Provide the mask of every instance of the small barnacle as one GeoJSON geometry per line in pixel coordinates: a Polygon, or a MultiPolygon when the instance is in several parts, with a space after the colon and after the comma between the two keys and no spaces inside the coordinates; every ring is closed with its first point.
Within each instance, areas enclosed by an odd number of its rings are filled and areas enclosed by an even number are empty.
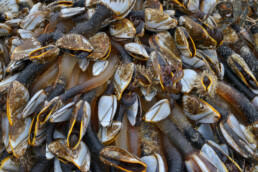
{"type": "Polygon", "coordinates": [[[201,96],[199,97],[211,96],[209,97],[214,97],[216,91],[217,85],[217,77],[213,74],[206,71],[204,71],[204,72],[198,75],[195,81],[195,88],[197,89],[197,93],[201,96]]]}
{"type": "Polygon", "coordinates": [[[135,81],[138,86],[138,84],[144,87],[150,87],[152,85],[153,79],[153,75],[150,69],[148,69],[144,66],[140,65],[136,65],[136,72],[135,79],[136,77],[135,81]]]}

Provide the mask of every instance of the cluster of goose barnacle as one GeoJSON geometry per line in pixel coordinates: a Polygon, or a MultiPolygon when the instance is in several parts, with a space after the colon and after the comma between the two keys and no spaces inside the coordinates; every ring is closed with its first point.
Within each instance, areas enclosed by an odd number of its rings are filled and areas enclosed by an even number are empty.
{"type": "Polygon", "coordinates": [[[161,1],[153,0],[64,0],[37,2],[30,0],[0,0],[0,95],[1,128],[0,143],[0,171],[117,171],[146,171],[151,172],[162,171],[253,171],[257,170],[258,153],[257,149],[258,101],[257,97],[258,85],[257,79],[258,75],[258,33],[254,0],[249,2],[208,0],[165,0],[161,1]]]}

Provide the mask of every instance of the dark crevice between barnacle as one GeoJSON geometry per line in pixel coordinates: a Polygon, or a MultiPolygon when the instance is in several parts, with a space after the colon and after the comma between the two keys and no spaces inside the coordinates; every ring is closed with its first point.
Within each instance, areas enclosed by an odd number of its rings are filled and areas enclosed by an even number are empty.
{"type": "Polygon", "coordinates": [[[6,158],[6,157],[10,155],[6,150],[5,148],[3,152],[1,152],[0,158],[0,162],[2,162],[2,160],[6,158]]]}
{"type": "Polygon", "coordinates": [[[76,7],[85,7],[85,0],[77,0],[75,1],[73,6],[76,7]]]}
{"type": "Polygon", "coordinates": [[[127,63],[132,62],[132,58],[125,50],[121,44],[111,39],[110,42],[111,40],[111,45],[120,53],[121,59],[123,62],[129,62],[127,63]]]}
{"type": "Polygon", "coordinates": [[[168,136],[163,135],[163,141],[162,141],[164,149],[163,148],[166,159],[169,171],[170,172],[179,172],[184,171],[184,163],[182,157],[180,153],[174,145],[172,144],[171,143],[167,137],[168,136]]]}
{"type": "Polygon", "coordinates": [[[63,93],[65,90],[67,84],[67,80],[64,78],[59,78],[56,84],[53,88],[49,93],[46,99],[48,101],[52,100],[53,98],[63,93]]]}
{"type": "Polygon", "coordinates": [[[138,20],[134,23],[136,23],[135,26],[136,31],[136,35],[140,33],[144,28],[145,24],[144,21],[140,20],[138,20]]]}
{"type": "Polygon", "coordinates": [[[128,18],[133,20],[137,20],[135,19],[140,20],[144,21],[145,19],[145,11],[144,10],[140,10],[138,11],[134,10],[132,11],[128,14],[128,18]]]}
{"type": "Polygon", "coordinates": [[[64,163],[64,162],[60,160],[59,163],[60,161],[60,166],[62,170],[62,171],[67,172],[79,172],[82,170],[80,170],[71,163],[66,162],[68,163],[64,163]]]}
{"type": "Polygon", "coordinates": [[[0,22],[5,22],[6,19],[4,14],[2,13],[0,13],[0,22]]]}
{"type": "Polygon", "coordinates": [[[41,172],[50,171],[50,170],[53,165],[53,159],[49,160],[45,157],[46,152],[45,152],[46,150],[44,146],[40,146],[42,147],[35,147],[36,154],[37,160],[33,167],[32,166],[31,172],[41,172]]]}

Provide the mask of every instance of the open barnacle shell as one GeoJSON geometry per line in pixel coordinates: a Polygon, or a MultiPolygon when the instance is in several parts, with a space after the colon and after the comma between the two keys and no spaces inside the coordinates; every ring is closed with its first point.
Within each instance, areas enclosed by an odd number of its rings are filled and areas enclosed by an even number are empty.
{"type": "Polygon", "coordinates": [[[160,54],[163,58],[173,61],[171,62],[176,61],[177,63],[181,63],[180,55],[177,48],[174,40],[170,33],[166,31],[162,31],[164,32],[160,32],[155,35],[151,37],[150,36],[149,42],[150,46],[155,50],[161,53],[160,54]]]}
{"type": "Polygon", "coordinates": [[[16,81],[16,80],[12,82],[9,88],[6,105],[7,115],[10,125],[13,125],[17,120],[22,110],[26,105],[29,100],[29,92],[25,86],[18,81],[16,81]]]}
{"type": "Polygon", "coordinates": [[[34,113],[38,106],[39,105],[45,100],[47,96],[46,95],[44,91],[42,90],[38,90],[40,91],[36,92],[26,105],[22,112],[22,118],[24,118],[32,114],[33,113],[34,113]]]}
{"type": "Polygon", "coordinates": [[[42,124],[46,123],[49,120],[53,113],[57,111],[57,110],[63,106],[63,104],[59,97],[56,97],[54,98],[50,101],[51,102],[45,101],[45,103],[41,111],[38,113],[37,117],[37,121],[39,121],[41,125],[42,124]]]}
{"type": "Polygon", "coordinates": [[[123,92],[127,87],[131,81],[132,79],[135,67],[135,64],[133,63],[126,63],[128,64],[123,64],[117,68],[117,69],[114,76],[114,86],[116,93],[117,99],[120,100],[123,92]]]}
{"type": "Polygon", "coordinates": [[[151,86],[152,82],[152,72],[149,70],[144,67],[146,66],[141,65],[137,65],[136,67],[136,71],[135,78],[140,85],[144,87],[149,88],[151,86]]]}
{"type": "Polygon", "coordinates": [[[147,156],[141,157],[141,159],[147,166],[146,172],[147,171],[154,171],[165,172],[166,170],[165,164],[162,158],[159,154],[155,153],[154,154],[147,156]]]}
{"type": "Polygon", "coordinates": [[[91,54],[90,59],[95,60],[105,60],[109,55],[111,51],[111,43],[109,38],[105,32],[100,32],[89,38],[89,41],[93,47],[92,56],[91,54]]]}
{"type": "Polygon", "coordinates": [[[194,153],[189,156],[186,157],[185,163],[187,171],[198,171],[202,172],[207,171],[216,172],[217,170],[216,166],[213,165],[202,151],[201,151],[194,153]]]}
{"type": "Polygon", "coordinates": [[[59,55],[60,49],[54,45],[47,45],[49,46],[42,47],[38,49],[32,51],[29,55],[29,59],[34,62],[41,63],[47,63],[53,60],[59,55]]]}
{"type": "Polygon", "coordinates": [[[88,56],[92,54],[93,48],[89,41],[83,36],[79,34],[73,33],[69,34],[67,34],[63,36],[59,39],[57,40],[56,45],[57,46],[62,49],[67,50],[70,54],[78,56],[80,58],[84,58],[79,56],[78,55],[83,52],[87,53],[84,55],[88,56]]]}
{"type": "Polygon", "coordinates": [[[172,18],[168,15],[158,10],[149,8],[146,8],[145,11],[145,29],[150,31],[157,32],[168,30],[176,27],[177,25],[177,20],[172,18]]]}
{"type": "Polygon", "coordinates": [[[100,154],[99,156],[101,161],[105,162],[104,163],[119,169],[122,170],[130,172],[142,172],[146,171],[147,165],[142,162],[139,158],[123,149],[120,148],[115,146],[106,146],[108,147],[104,147],[100,152],[100,154]]]}
{"type": "Polygon", "coordinates": [[[133,24],[130,20],[126,19],[123,19],[116,21],[111,24],[110,24],[109,28],[110,34],[114,39],[118,40],[122,40],[134,38],[136,33],[136,29],[135,29],[133,24]]]}
{"type": "Polygon", "coordinates": [[[40,122],[37,117],[39,116],[35,116],[32,121],[30,127],[29,131],[29,135],[28,140],[30,145],[34,146],[38,146],[44,142],[46,138],[47,125],[46,123],[42,124],[40,122]]]}
{"type": "Polygon", "coordinates": [[[103,144],[107,145],[113,142],[123,126],[123,123],[119,121],[113,121],[113,122],[110,126],[106,127],[100,127],[99,131],[98,132],[98,136],[100,140],[103,144]]]}
{"type": "Polygon", "coordinates": [[[209,104],[205,101],[195,96],[189,95],[184,95],[183,98],[183,109],[185,113],[190,119],[200,123],[213,123],[217,122],[220,118],[220,113],[209,104]]]}
{"type": "Polygon", "coordinates": [[[195,88],[197,89],[197,93],[200,94],[201,97],[209,95],[209,96],[213,97],[216,91],[217,85],[217,77],[213,74],[209,72],[205,71],[200,74],[199,73],[195,81],[195,88]]]}
{"type": "Polygon", "coordinates": [[[147,122],[156,122],[160,121],[164,119],[170,115],[171,111],[169,103],[169,100],[167,99],[163,99],[159,101],[152,106],[146,113],[144,117],[144,120],[147,122]]]}
{"type": "Polygon", "coordinates": [[[249,68],[246,63],[242,58],[242,57],[237,54],[232,54],[229,58],[228,56],[227,62],[230,67],[237,76],[251,89],[256,93],[258,93],[258,83],[255,77],[252,72],[249,68]]]}
{"type": "Polygon", "coordinates": [[[82,139],[85,134],[90,120],[91,114],[91,109],[89,103],[86,101],[81,100],[76,104],[71,117],[70,116],[69,128],[67,138],[67,145],[70,149],[74,150],[80,143],[82,139]],[[75,138],[74,136],[73,138],[73,134],[76,134],[75,138]]]}
{"type": "Polygon", "coordinates": [[[20,164],[18,160],[18,159],[11,155],[9,156],[8,156],[1,161],[0,167],[0,171],[12,171],[16,172],[16,171],[18,172],[19,170],[20,164]]]}
{"type": "Polygon", "coordinates": [[[235,151],[239,153],[242,157],[257,161],[258,157],[257,148],[257,141],[252,133],[244,126],[238,122],[238,121],[233,114],[230,114],[227,118],[226,120],[221,121],[219,125],[220,129],[221,132],[227,142],[235,151]]]}
{"type": "Polygon", "coordinates": [[[92,73],[94,76],[98,76],[99,75],[104,71],[105,71],[105,70],[107,67],[109,63],[109,61],[108,60],[104,60],[102,61],[96,61],[93,65],[92,69],[92,73]]]}
{"type": "Polygon", "coordinates": [[[187,31],[188,32],[195,43],[196,47],[202,49],[213,49],[217,47],[217,41],[211,37],[205,29],[198,23],[194,21],[188,17],[184,16],[182,16],[179,18],[179,22],[181,26],[184,26],[187,31]]]}
{"type": "Polygon", "coordinates": [[[28,139],[31,122],[31,119],[29,118],[25,118],[27,119],[21,119],[12,125],[9,126],[9,140],[10,146],[15,157],[19,157],[23,156],[28,146],[28,139]]]}
{"type": "Polygon", "coordinates": [[[110,126],[112,122],[117,109],[117,97],[115,95],[112,95],[108,96],[102,96],[99,101],[98,106],[98,117],[101,125],[104,127],[110,126]]]}
{"type": "Polygon", "coordinates": [[[11,60],[15,60],[16,61],[20,60],[24,60],[28,58],[31,52],[36,50],[40,48],[41,48],[41,44],[40,43],[36,38],[32,37],[32,38],[26,40],[20,45],[16,47],[12,53],[11,58],[11,60]]]}
{"type": "Polygon", "coordinates": [[[68,142],[65,142],[65,146],[64,147],[66,150],[68,156],[75,166],[83,172],[86,172],[90,170],[90,165],[91,159],[90,152],[86,144],[82,141],[80,141],[79,145],[74,149],[69,148],[66,144],[68,142]]]}
{"type": "Polygon", "coordinates": [[[195,56],[196,50],[195,44],[192,39],[191,37],[185,29],[184,27],[177,27],[174,36],[175,42],[177,47],[181,54],[189,58],[195,56]]]}
{"type": "Polygon", "coordinates": [[[195,81],[197,77],[198,74],[193,70],[189,69],[185,69],[183,70],[184,74],[184,75],[180,82],[181,82],[182,86],[181,92],[183,93],[187,93],[192,92],[190,91],[194,88],[195,84],[195,81]]]}
{"type": "Polygon", "coordinates": [[[128,54],[135,58],[139,60],[148,60],[149,58],[149,56],[144,46],[140,44],[136,43],[128,43],[124,45],[124,47],[128,54]]]}

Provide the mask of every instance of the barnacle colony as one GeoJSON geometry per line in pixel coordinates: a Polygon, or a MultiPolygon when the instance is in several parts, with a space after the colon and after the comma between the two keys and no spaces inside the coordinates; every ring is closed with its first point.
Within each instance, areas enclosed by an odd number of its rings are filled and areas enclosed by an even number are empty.
{"type": "Polygon", "coordinates": [[[58,0],[47,0],[43,1],[33,0],[0,0],[0,126],[0,171],[125,171],[129,172],[202,171],[257,171],[258,154],[257,149],[258,100],[257,95],[258,86],[257,77],[258,62],[257,57],[257,22],[256,1],[248,1],[186,0],[58,0]]]}

